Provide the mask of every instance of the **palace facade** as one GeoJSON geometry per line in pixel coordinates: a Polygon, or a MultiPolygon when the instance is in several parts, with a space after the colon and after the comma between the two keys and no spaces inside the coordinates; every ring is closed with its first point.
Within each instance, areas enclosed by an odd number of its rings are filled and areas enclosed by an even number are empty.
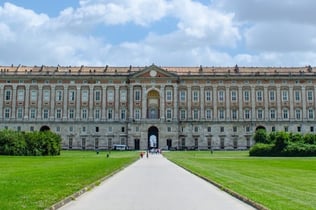
{"type": "Polygon", "coordinates": [[[246,149],[252,146],[254,132],[261,127],[269,131],[286,131],[306,133],[315,131],[316,89],[316,74],[310,66],[299,68],[245,67],[170,67],[161,67],[154,65],[144,67],[96,67],[82,66],[78,67],[64,66],[49,67],[45,66],[0,66],[0,129],[10,129],[22,131],[49,130],[62,135],[62,149],[111,149],[118,144],[126,145],[132,149],[147,149],[153,147],[179,149],[246,149]]]}

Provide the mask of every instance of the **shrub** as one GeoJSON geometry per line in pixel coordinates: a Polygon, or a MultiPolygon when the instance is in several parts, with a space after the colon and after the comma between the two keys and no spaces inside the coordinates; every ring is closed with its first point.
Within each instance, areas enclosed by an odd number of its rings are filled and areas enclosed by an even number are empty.
{"type": "Polygon", "coordinates": [[[286,147],[288,143],[290,138],[289,139],[289,134],[285,132],[278,132],[276,135],[275,145],[273,149],[274,149],[276,153],[280,152],[286,147]]]}
{"type": "Polygon", "coordinates": [[[257,143],[268,143],[268,138],[267,133],[265,129],[260,129],[256,131],[254,137],[254,141],[257,143]]]}
{"type": "Polygon", "coordinates": [[[273,156],[273,149],[274,145],[272,144],[268,144],[258,143],[251,147],[251,148],[249,152],[249,155],[252,156],[273,156]]]}

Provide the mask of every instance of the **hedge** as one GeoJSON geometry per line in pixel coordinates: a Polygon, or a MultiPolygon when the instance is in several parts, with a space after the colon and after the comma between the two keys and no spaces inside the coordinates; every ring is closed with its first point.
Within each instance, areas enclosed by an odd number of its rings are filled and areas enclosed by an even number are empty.
{"type": "Polygon", "coordinates": [[[40,131],[30,132],[22,132],[5,129],[5,130],[0,131],[0,155],[17,155],[15,156],[24,155],[40,156],[53,155],[59,155],[61,148],[61,137],[58,135],[50,131],[38,132],[40,131]]]}

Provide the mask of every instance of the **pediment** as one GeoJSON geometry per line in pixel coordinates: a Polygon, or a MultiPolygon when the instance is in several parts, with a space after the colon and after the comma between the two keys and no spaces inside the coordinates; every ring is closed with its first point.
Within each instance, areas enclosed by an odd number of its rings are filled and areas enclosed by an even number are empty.
{"type": "Polygon", "coordinates": [[[153,65],[146,67],[143,69],[137,72],[130,77],[132,78],[175,78],[179,76],[175,74],[164,69],[153,64],[153,65]]]}

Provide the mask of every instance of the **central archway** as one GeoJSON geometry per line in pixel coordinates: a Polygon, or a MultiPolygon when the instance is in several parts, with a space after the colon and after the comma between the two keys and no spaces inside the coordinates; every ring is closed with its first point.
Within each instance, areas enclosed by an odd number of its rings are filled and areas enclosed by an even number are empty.
{"type": "Polygon", "coordinates": [[[148,150],[153,149],[159,148],[159,132],[157,127],[153,126],[151,126],[148,130],[148,150]]]}

